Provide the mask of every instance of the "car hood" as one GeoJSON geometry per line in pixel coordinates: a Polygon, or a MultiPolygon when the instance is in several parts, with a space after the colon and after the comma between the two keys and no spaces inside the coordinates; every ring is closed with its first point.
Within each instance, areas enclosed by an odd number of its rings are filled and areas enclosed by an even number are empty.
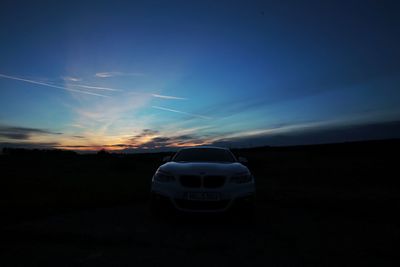
{"type": "Polygon", "coordinates": [[[168,162],[158,168],[163,171],[169,172],[174,175],[223,175],[228,176],[240,173],[249,172],[248,168],[240,163],[236,162],[232,163],[227,163],[205,162],[168,162]]]}

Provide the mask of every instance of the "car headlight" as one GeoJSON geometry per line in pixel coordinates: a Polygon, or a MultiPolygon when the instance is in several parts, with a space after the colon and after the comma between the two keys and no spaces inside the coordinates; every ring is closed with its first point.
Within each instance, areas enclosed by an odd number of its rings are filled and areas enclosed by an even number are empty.
{"type": "Polygon", "coordinates": [[[237,174],[231,177],[230,181],[234,183],[238,183],[239,184],[244,183],[248,183],[252,181],[253,179],[252,175],[249,173],[240,173],[242,174],[237,174]]]}
{"type": "Polygon", "coordinates": [[[173,175],[169,173],[164,171],[158,170],[154,176],[153,178],[155,181],[162,182],[170,182],[175,180],[174,176],[173,175]]]}

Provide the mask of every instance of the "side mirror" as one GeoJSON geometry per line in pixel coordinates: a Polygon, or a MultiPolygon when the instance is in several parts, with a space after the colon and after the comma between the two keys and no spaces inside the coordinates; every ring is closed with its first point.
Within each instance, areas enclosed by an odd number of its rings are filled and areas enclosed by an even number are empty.
{"type": "Polygon", "coordinates": [[[167,156],[163,157],[163,160],[161,161],[165,162],[169,162],[171,160],[171,156],[167,156]]]}
{"type": "Polygon", "coordinates": [[[247,164],[248,162],[247,158],[243,157],[238,157],[238,161],[243,164],[247,164]]]}

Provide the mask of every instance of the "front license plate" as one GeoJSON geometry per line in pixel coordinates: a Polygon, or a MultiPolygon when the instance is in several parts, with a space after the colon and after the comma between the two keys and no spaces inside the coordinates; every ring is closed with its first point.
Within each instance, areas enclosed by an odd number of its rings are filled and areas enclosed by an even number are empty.
{"type": "Polygon", "coordinates": [[[220,199],[220,197],[219,193],[213,192],[188,192],[187,194],[187,198],[188,200],[207,201],[216,201],[220,199]]]}

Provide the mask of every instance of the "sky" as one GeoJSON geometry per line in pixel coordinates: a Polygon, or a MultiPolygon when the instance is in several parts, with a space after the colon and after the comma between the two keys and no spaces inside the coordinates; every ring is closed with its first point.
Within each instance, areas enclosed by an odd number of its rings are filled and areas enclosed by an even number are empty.
{"type": "Polygon", "coordinates": [[[232,147],[246,147],[266,145],[293,145],[351,141],[400,137],[400,9],[399,1],[359,1],[2,1],[0,12],[0,147],[52,148],[88,151],[103,149],[128,152],[163,149],[197,145],[216,145],[232,147]]]}

